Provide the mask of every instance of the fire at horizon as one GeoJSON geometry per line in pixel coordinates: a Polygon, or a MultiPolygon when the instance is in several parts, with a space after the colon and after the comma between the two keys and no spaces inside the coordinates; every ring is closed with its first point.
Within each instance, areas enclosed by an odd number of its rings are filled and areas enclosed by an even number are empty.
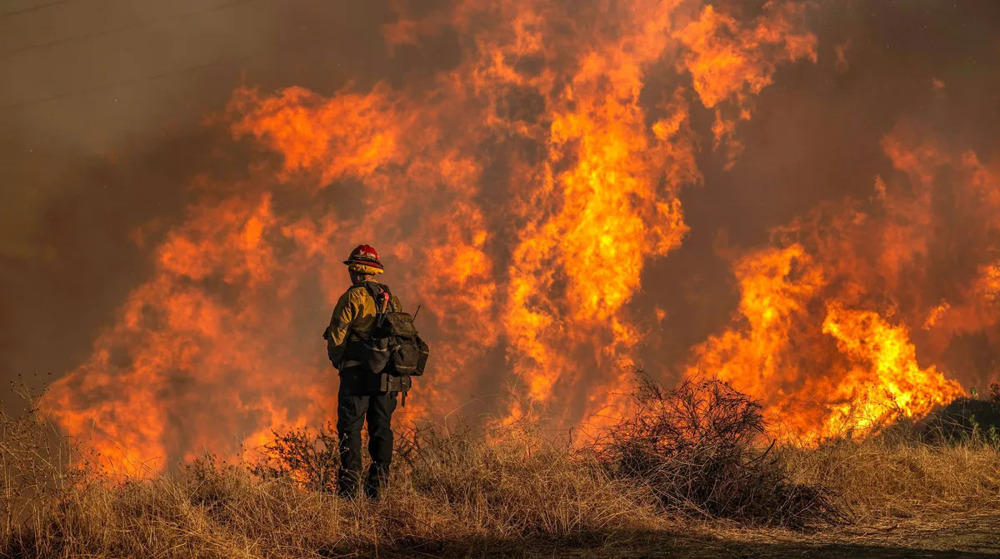
{"type": "Polygon", "coordinates": [[[421,327],[432,348],[431,368],[402,412],[411,422],[459,410],[477,391],[502,391],[492,408],[499,421],[511,421],[538,408],[567,426],[598,429],[623,410],[634,366],[665,380],[681,375],[716,375],[763,402],[776,433],[787,440],[808,443],[847,432],[864,433],[883,421],[920,415],[965,393],[938,360],[957,336],[977,331],[995,337],[1000,267],[993,244],[1000,225],[999,173],[972,150],[948,148],[917,123],[901,123],[882,138],[881,148],[895,172],[873,178],[870,198],[826,202],[772,233],[769,244],[730,257],[740,301],[731,321],[677,362],[642,361],[643,341],[670,310],[634,304],[641,293],[657,287],[644,282],[644,269],[682,247],[689,230],[680,196],[684,188],[707,188],[699,153],[714,151],[729,169],[745,149],[740,132],[755,118],[757,97],[789,66],[816,64],[819,46],[804,3],[772,1],[747,14],[694,0],[576,3],[509,0],[489,3],[459,2],[445,13],[401,19],[383,29],[386,43],[400,47],[446,31],[457,34],[462,50],[457,66],[433,76],[325,96],[297,86],[270,93],[239,87],[225,110],[211,118],[258,155],[243,180],[226,182],[205,174],[188,186],[197,199],[167,232],[138,230],[155,263],[153,274],[127,296],[113,323],[98,335],[90,358],[51,386],[42,406],[66,433],[83,439],[121,472],[142,473],[209,451],[232,455],[266,442],[272,429],[320,424],[333,413],[336,383],[319,339],[325,318],[348,281],[340,263],[354,243],[371,243],[386,257],[387,281],[410,309],[421,303],[421,327]],[[947,278],[939,277],[941,246],[963,246],[964,259],[947,278]],[[699,110],[715,116],[706,130],[692,116],[699,110]]]}

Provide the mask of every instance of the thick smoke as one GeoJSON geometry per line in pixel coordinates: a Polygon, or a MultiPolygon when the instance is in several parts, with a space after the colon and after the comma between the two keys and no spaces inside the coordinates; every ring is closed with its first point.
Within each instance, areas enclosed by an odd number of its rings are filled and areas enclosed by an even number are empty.
{"type": "Polygon", "coordinates": [[[190,1],[181,2],[7,3],[0,24],[0,226],[0,379],[38,375],[50,381],[87,359],[99,329],[110,324],[128,291],[150,275],[149,245],[137,246],[135,233],[140,227],[158,231],[179,220],[185,205],[196,199],[188,186],[195,175],[209,173],[232,179],[245,175],[249,156],[241,146],[233,145],[224,126],[204,126],[205,116],[220,110],[243,80],[270,89],[299,83],[320,91],[334,91],[350,80],[362,85],[402,73],[386,55],[379,29],[393,15],[385,3],[365,2],[335,7],[326,2],[190,1]]]}
{"type": "MultiPolygon", "coordinates": [[[[491,10],[467,6],[359,3],[348,12],[327,3],[287,2],[278,7],[248,2],[236,26],[221,13],[174,18],[157,24],[176,42],[187,33],[234,28],[226,45],[201,43],[195,51],[220,55],[218,65],[128,88],[131,108],[94,110],[107,91],[5,110],[4,185],[5,219],[0,333],[3,374],[72,371],[54,392],[48,406],[75,435],[96,431],[121,461],[161,463],[206,449],[232,453],[242,440],[255,444],[272,425],[318,422],[329,413],[334,381],[323,360],[317,332],[345,281],[337,264],[354,242],[380,242],[406,304],[426,304],[425,327],[435,343],[438,378],[423,385],[410,415],[446,413],[477,397],[475,409],[511,419],[535,405],[572,424],[605,414],[627,388],[629,365],[638,364],[667,379],[698,365],[710,337],[749,332],[739,306],[747,291],[737,280],[756,258],[799,246],[813,267],[782,277],[793,285],[820,269],[824,302],[832,297],[871,325],[905,329],[917,369],[980,385],[991,376],[991,220],[947,201],[972,197],[976,179],[989,185],[998,110],[988,98],[998,74],[994,28],[1000,16],[990,2],[945,6],[935,2],[794,4],[745,2],[654,4],[500,2],[491,10]],[[911,248],[892,277],[872,272],[899,252],[887,244],[896,235],[911,248]],[[878,248],[864,244],[871,234],[886,239],[878,248]],[[910,224],[923,211],[929,231],[910,224]],[[966,223],[964,233],[945,234],[954,223],[966,223]],[[520,400],[502,394],[511,383],[520,400]]],[[[797,391],[812,378],[846,378],[835,371],[816,371],[825,356],[843,356],[842,370],[865,369],[864,359],[842,348],[818,303],[804,302],[801,343],[779,351],[782,360],[810,348],[800,375],[762,384],[797,391]]],[[[102,82],[81,69],[48,94],[90,89],[102,82]]],[[[11,104],[42,92],[5,88],[11,104]]],[[[3,72],[24,78],[39,68],[6,65],[3,72]]],[[[81,51],[80,58],[105,68],[101,52],[81,51]]],[[[823,402],[808,416],[820,423],[830,412],[823,402]]],[[[801,396],[773,404],[788,415],[801,396]]],[[[947,396],[953,384],[920,385],[947,396]]],[[[751,384],[757,371],[730,379],[751,384]]]]}

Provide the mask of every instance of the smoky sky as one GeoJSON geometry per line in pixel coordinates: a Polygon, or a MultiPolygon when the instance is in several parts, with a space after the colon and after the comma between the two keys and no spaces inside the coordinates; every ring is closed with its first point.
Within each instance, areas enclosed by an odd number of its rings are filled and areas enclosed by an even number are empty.
{"type": "MultiPolygon", "coordinates": [[[[0,377],[61,375],[85,359],[100,327],[109,325],[125,294],[147,277],[151,264],[148,247],[136,242],[135,229],[167,228],[195,198],[188,185],[198,172],[238,178],[254,155],[219,126],[205,123],[206,116],[220,111],[235,88],[245,84],[268,92],[296,84],[329,96],[347,86],[363,92],[380,80],[395,84],[426,79],[458,62],[459,48],[446,30],[416,45],[385,49],[381,29],[398,18],[391,2],[342,0],[208,0],[159,1],[40,0],[0,2],[0,377]]],[[[819,40],[818,63],[800,63],[781,69],[756,101],[753,120],[739,131],[745,150],[730,169],[709,142],[712,112],[695,108],[695,127],[705,138],[699,157],[704,183],[684,189],[681,198],[690,232],[680,249],[648,265],[636,304],[657,304],[669,312],[663,327],[648,343],[659,345],[658,354],[683,359],[688,348],[725,325],[738,301],[729,261],[734,253],[767,243],[769,230],[806,212],[820,201],[867,196],[877,175],[892,172],[879,142],[903,118],[925,121],[949,144],[995,158],[1000,110],[1000,3],[993,1],[854,1],[813,3],[808,24],[819,40]]],[[[416,2],[410,15],[443,8],[440,2],[416,2]]],[[[730,2],[719,6],[751,10],[761,2],[730,2]]]]}
{"type": "Polygon", "coordinates": [[[108,325],[126,293],[145,278],[150,266],[146,248],[135,245],[131,234],[140,226],[171,223],[193,199],[186,186],[195,173],[238,173],[249,162],[224,130],[203,124],[204,117],[222,108],[235,87],[245,84],[271,90],[298,84],[330,95],[350,82],[363,89],[393,73],[396,62],[387,58],[379,28],[393,17],[385,2],[241,0],[191,0],[179,2],[82,0],[56,3],[45,1],[0,3],[0,291],[0,378],[60,375],[85,358],[100,327],[108,325]]]}

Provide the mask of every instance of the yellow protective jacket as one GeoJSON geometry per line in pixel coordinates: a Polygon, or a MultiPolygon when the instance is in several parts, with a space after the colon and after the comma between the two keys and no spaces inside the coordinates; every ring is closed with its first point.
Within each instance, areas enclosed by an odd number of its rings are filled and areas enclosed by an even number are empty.
{"type": "MultiPolygon", "coordinates": [[[[330,322],[323,336],[327,341],[328,356],[335,367],[341,370],[347,367],[359,364],[347,350],[351,344],[367,338],[375,324],[376,312],[375,301],[363,284],[350,287],[339,299],[332,314],[330,322]]],[[[397,297],[392,295],[390,301],[390,312],[399,312],[403,309],[397,297]]]]}

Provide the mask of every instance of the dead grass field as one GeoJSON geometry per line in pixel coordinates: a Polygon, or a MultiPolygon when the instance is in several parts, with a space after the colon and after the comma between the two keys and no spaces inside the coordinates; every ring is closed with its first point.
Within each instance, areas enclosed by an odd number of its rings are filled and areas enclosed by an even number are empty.
{"type": "MultiPolygon", "coordinates": [[[[1000,452],[980,439],[931,445],[912,435],[885,435],[859,441],[837,440],[815,449],[765,448],[748,439],[722,453],[705,432],[691,454],[664,454],[658,471],[681,471],[704,482],[729,488],[723,493],[677,483],[676,477],[626,475],[601,452],[548,440],[524,425],[491,432],[471,429],[456,433],[425,432],[404,437],[390,492],[383,501],[344,501],[316,486],[309,490],[290,473],[206,460],[145,480],[119,481],[100,475],[85,463],[67,468],[65,442],[52,435],[51,428],[32,414],[18,418],[2,417],[3,523],[0,551],[2,557],[162,557],[166,558],[307,557],[553,557],[597,556],[616,557],[992,557],[1000,554],[1000,452]],[[785,484],[783,496],[821,496],[825,507],[814,510],[800,507],[770,514],[757,505],[775,506],[774,483],[785,484]],[[723,499],[750,505],[721,509],[707,499],[723,499]],[[719,482],[734,477],[747,487],[731,487],[719,482]],[[767,464],[766,469],[749,476],[740,472],[767,464]]],[[[330,455],[313,433],[298,433],[315,444],[303,459],[328,460],[330,455]]]]}

